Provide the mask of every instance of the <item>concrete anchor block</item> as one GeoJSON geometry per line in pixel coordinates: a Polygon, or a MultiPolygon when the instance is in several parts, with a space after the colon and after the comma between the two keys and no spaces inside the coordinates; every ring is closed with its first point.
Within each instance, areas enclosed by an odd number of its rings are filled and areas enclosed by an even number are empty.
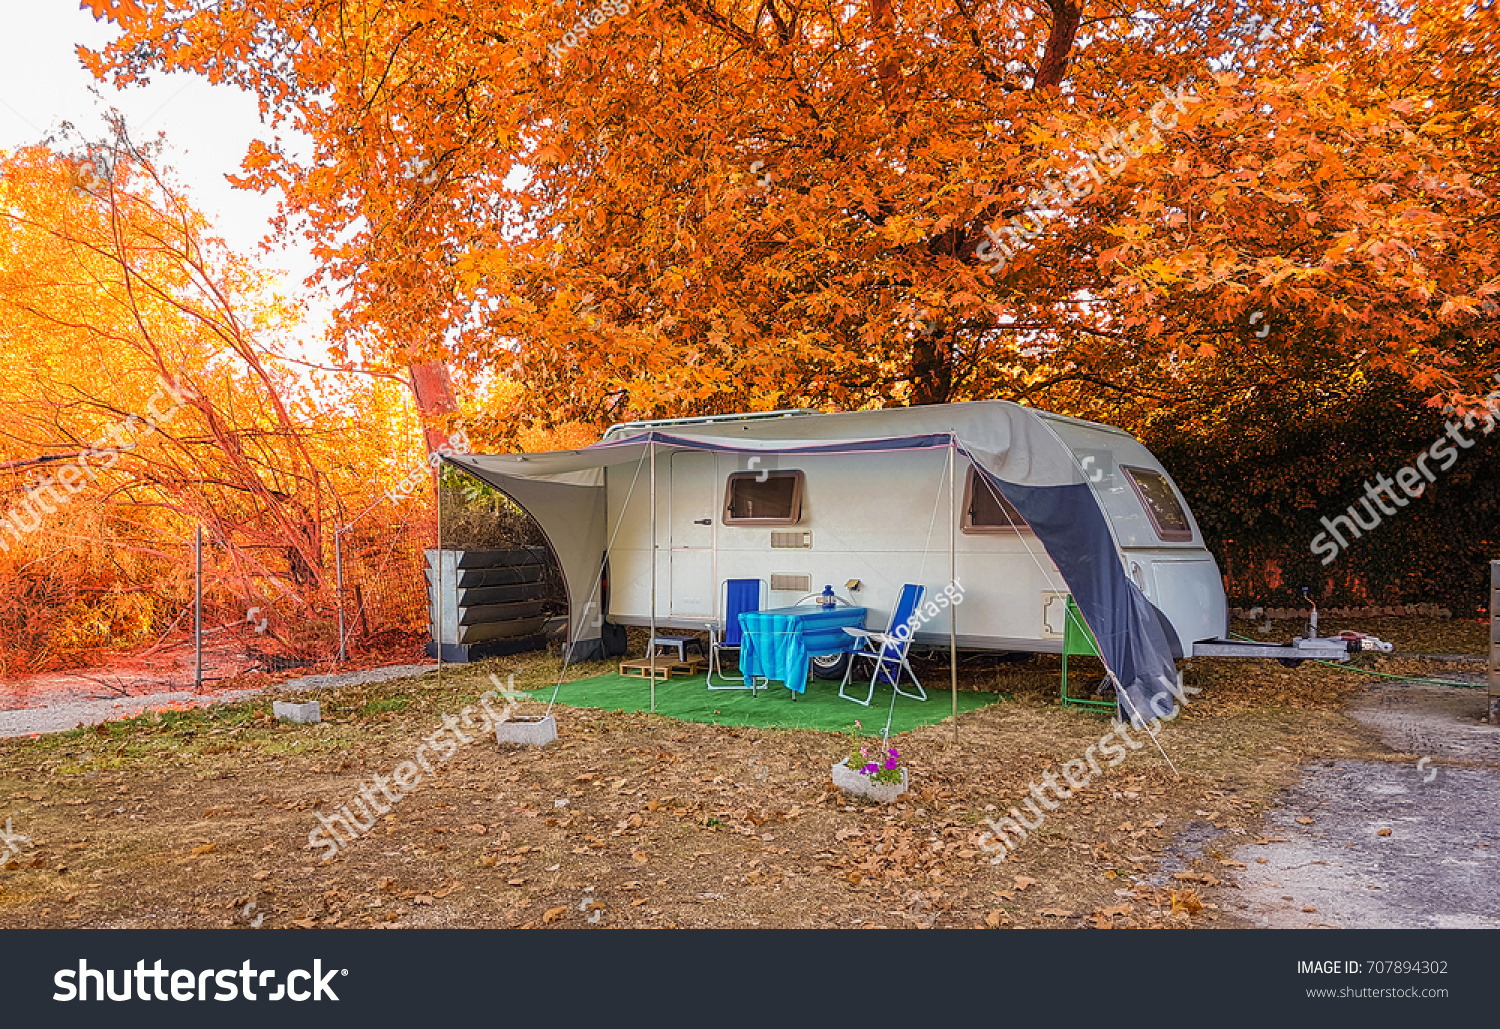
{"type": "Polygon", "coordinates": [[[497,723],[495,728],[497,743],[530,746],[544,746],[557,738],[557,730],[554,716],[514,716],[504,721],[497,723]]]}
{"type": "Polygon", "coordinates": [[[305,724],[317,723],[321,721],[320,705],[318,701],[311,701],[303,703],[297,703],[285,701],[273,701],[273,713],[276,718],[289,721],[294,723],[305,724]]]}

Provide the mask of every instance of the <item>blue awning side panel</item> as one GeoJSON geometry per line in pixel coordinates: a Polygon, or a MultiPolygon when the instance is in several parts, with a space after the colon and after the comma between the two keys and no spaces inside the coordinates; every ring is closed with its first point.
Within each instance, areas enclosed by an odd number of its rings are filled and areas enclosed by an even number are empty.
{"type": "Polygon", "coordinates": [[[1120,717],[1140,726],[1157,716],[1171,716],[1177,701],[1168,686],[1177,684],[1172,647],[1162,630],[1158,613],[1124,570],[1107,523],[1088,484],[1035,487],[1005,482],[984,471],[985,476],[1015,508],[1035,533],[1058,568],[1084,618],[1098,641],[1102,659],[1120,682],[1124,696],[1119,699],[1120,717]]]}

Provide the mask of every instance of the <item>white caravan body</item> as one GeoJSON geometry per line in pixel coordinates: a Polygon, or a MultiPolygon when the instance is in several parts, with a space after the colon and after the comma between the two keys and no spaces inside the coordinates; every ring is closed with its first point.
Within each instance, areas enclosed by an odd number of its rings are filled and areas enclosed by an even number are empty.
{"type": "MultiPolygon", "coordinates": [[[[758,579],[767,583],[766,607],[789,606],[831,585],[842,600],[868,608],[867,627],[885,628],[903,583],[921,583],[930,597],[957,579],[964,599],[919,626],[915,643],[947,646],[954,627],[959,648],[1002,651],[1061,652],[1068,586],[1048,553],[1030,530],[973,526],[971,463],[960,453],[941,448],[785,456],[662,448],[654,461],[655,531],[653,538],[651,471],[639,461],[604,468],[609,533],[606,620],[618,625],[645,626],[653,621],[652,545],[655,538],[655,625],[695,630],[723,620],[725,579],[758,579]],[[782,476],[800,471],[800,507],[794,524],[746,524],[733,518],[730,478],[782,476]]],[[[1163,466],[1132,435],[1110,426],[1033,411],[1073,455],[1107,520],[1122,569],[1161,615],[1175,657],[1191,656],[1194,642],[1219,639],[1228,629],[1224,581],[1189,509],[1163,466]]],[[[962,441],[982,434],[983,422],[1009,403],[993,401],[835,414],[808,412],[673,420],[613,426],[604,444],[652,430],[756,442],[823,440],[950,433],[962,441]]]]}

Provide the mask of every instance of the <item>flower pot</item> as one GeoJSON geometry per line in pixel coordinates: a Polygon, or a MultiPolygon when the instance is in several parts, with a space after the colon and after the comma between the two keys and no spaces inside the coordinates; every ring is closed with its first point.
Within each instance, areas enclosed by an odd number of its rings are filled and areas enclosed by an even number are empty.
{"type": "Polygon", "coordinates": [[[544,717],[536,716],[514,716],[496,724],[495,728],[497,743],[533,746],[544,746],[557,738],[556,722],[553,716],[548,715],[544,717]]]}
{"type": "Polygon", "coordinates": [[[849,769],[846,758],[833,767],[831,771],[833,783],[846,793],[865,797],[880,803],[894,803],[900,795],[908,792],[909,780],[909,770],[903,766],[901,770],[901,782],[897,784],[880,783],[854,769],[849,769]]]}

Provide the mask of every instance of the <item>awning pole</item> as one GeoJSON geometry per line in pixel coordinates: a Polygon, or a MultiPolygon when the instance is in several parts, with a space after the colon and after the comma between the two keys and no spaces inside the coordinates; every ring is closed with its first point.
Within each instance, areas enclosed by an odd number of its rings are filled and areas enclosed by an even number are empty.
{"type": "Polygon", "coordinates": [[[650,456],[650,495],[651,549],[650,555],[651,569],[651,594],[648,645],[648,653],[650,685],[650,710],[654,714],[655,706],[655,651],[654,642],[656,630],[657,582],[657,504],[655,443],[653,439],[648,445],[650,456]]]}
{"type": "MultiPolygon", "coordinates": [[[[956,597],[958,588],[956,577],[956,471],[956,436],[951,436],[950,441],[949,482],[950,506],[950,587],[956,597]]],[[[958,724],[956,642],[956,613],[958,606],[956,601],[949,604],[950,624],[950,665],[954,743],[958,742],[958,724]]]]}
{"type": "MultiPolygon", "coordinates": [[[[436,552],[437,610],[437,618],[434,636],[436,640],[437,662],[437,687],[441,690],[444,655],[445,602],[443,572],[443,541],[441,471],[442,462],[440,461],[435,471],[435,495],[437,554],[436,552]]],[[[458,638],[456,634],[455,644],[458,638]]]]}

